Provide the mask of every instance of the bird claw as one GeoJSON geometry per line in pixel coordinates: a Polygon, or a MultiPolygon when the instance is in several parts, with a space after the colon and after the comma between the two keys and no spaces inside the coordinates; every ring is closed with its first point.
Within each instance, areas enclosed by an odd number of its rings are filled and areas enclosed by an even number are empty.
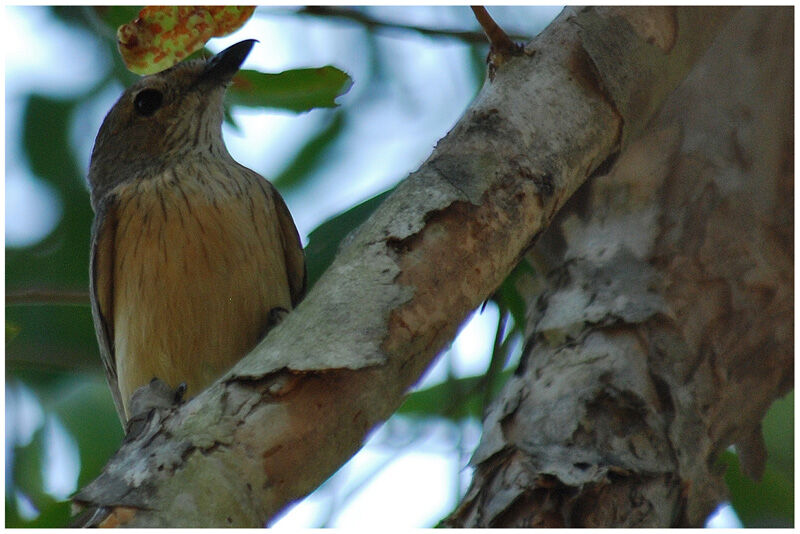
{"type": "Polygon", "coordinates": [[[183,404],[184,396],[188,388],[186,382],[181,382],[175,389],[173,393],[173,404],[178,405],[183,404]]]}
{"type": "Polygon", "coordinates": [[[270,310],[268,314],[267,331],[271,330],[273,328],[279,324],[288,314],[290,311],[282,307],[275,307],[270,310]]]}
{"type": "Polygon", "coordinates": [[[187,386],[183,381],[178,387],[173,389],[163,381],[154,377],[147,385],[139,387],[131,397],[130,406],[131,416],[126,424],[126,441],[134,439],[140,434],[155,411],[162,409],[169,409],[182,403],[187,386]]]}

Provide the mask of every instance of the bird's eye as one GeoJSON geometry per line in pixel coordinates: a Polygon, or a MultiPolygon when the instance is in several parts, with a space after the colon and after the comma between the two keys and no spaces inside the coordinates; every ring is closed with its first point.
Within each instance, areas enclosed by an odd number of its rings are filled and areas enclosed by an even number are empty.
{"type": "Polygon", "coordinates": [[[150,116],[154,114],[162,104],[163,98],[163,94],[159,91],[155,89],[144,89],[135,96],[134,103],[134,107],[139,114],[143,116],[150,116]]]}

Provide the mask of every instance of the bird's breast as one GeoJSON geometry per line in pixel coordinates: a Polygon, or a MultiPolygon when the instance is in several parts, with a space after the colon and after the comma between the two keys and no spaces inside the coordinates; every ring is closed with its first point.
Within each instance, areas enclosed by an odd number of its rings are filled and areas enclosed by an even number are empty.
{"type": "Polygon", "coordinates": [[[272,199],[257,178],[223,166],[205,165],[168,170],[153,179],[124,184],[115,190],[117,217],[114,242],[113,313],[114,351],[121,394],[127,411],[128,400],[135,389],[158,377],[175,387],[182,382],[187,382],[189,395],[196,394],[249,351],[261,337],[268,323],[270,310],[275,307],[291,308],[284,257],[272,199]]]}

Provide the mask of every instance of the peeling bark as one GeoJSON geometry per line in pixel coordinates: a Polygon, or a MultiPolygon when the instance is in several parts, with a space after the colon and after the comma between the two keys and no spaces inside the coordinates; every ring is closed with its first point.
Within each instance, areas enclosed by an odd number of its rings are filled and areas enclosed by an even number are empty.
{"type": "Polygon", "coordinates": [[[482,440],[472,460],[476,470],[471,489],[446,525],[477,527],[640,527],[701,526],[726,493],[716,458],[727,447],[734,444],[746,470],[758,478],[766,460],[759,423],[770,404],[793,387],[793,13],[791,8],[747,8],[735,16],[700,63],[674,93],[644,135],[623,152],[609,174],[586,183],[564,207],[532,252],[545,277],[521,286],[528,298],[527,342],[519,369],[486,415],[482,440]]]}
{"type": "Polygon", "coordinates": [[[587,8],[567,11],[519,54],[500,65],[468,111],[417,172],[408,177],[348,242],[305,300],[246,358],[209,389],[175,410],[154,411],[138,435],[129,438],[98,479],[77,494],[75,501],[97,512],[87,523],[132,526],[258,526],[323,482],[359,448],[366,433],[394,411],[410,386],[455,333],[462,320],[496,288],[575,191],[590,176],[605,168],[644,126],[709,45],[714,34],[733,10],[718,8],[669,8],[677,22],[667,30],[670,53],[658,49],[641,19],[626,21],[637,10],[587,8]]]}

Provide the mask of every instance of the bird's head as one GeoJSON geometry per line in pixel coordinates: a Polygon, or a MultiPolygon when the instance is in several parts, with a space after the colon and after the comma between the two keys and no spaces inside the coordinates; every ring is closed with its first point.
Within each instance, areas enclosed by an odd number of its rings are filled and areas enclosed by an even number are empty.
{"type": "Polygon", "coordinates": [[[228,155],[220,132],[223,115],[223,99],[225,90],[254,45],[255,40],[246,40],[233,45],[207,60],[201,59],[182,62],[164,71],[143,77],[125,91],[106,116],[96,138],[92,154],[89,175],[93,203],[116,185],[154,167],[166,165],[178,158],[185,158],[197,153],[228,155]]]}

